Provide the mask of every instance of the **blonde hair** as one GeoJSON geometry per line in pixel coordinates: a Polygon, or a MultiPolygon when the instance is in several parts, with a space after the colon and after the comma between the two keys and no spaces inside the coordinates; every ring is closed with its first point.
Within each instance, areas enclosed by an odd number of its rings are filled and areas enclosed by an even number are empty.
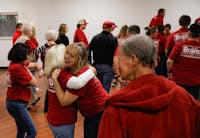
{"type": "Polygon", "coordinates": [[[126,38],[127,37],[128,27],[127,25],[123,25],[120,30],[118,36],[118,38],[126,38]]]}
{"type": "Polygon", "coordinates": [[[50,30],[49,30],[45,33],[45,37],[47,41],[56,40],[57,36],[56,31],[52,29],[50,30]]]}
{"type": "Polygon", "coordinates": [[[62,23],[64,24],[60,24],[59,31],[59,35],[67,33],[66,32],[66,24],[62,23]]]}
{"type": "Polygon", "coordinates": [[[32,31],[33,30],[33,26],[29,24],[24,24],[26,25],[23,25],[22,29],[22,33],[25,34],[29,31],[32,31]]]}
{"type": "Polygon", "coordinates": [[[87,66],[87,60],[88,62],[87,57],[87,52],[86,48],[83,43],[73,43],[71,44],[66,47],[66,51],[72,49],[76,49],[78,54],[77,57],[78,55],[78,59],[77,63],[74,68],[76,69],[72,71],[74,72],[69,72],[73,74],[79,72],[86,64],[87,66]]]}
{"type": "Polygon", "coordinates": [[[36,36],[36,29],[33,25],[32,27],[32,37],[35,38],[36,36]]]}
{"type": "Polygon", "coordinates": [[[58,44],[60,45],[55,45],[48,49],[48,50],[45,57],[45,64],[44,71],[45,75],[50,76],[53,70],[57,68],[62,69],[64,69],[65,62],[64,59],[66,48],[63,44],[58,44]]]}

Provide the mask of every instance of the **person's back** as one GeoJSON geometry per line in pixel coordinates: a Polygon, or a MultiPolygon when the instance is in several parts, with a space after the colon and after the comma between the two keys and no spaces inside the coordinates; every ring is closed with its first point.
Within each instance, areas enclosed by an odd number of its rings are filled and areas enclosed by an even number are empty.
{"type": "Polygon", "coordinates": [[[118,44],[117,40],[111,33],[113,29],[113,25],[114,23],[110,21],[105,21],[102,26],[103,30],[100,34],[96,35],[92,40],[89,45],[89,51],[90,49],[89,55],[90,53],[89,58],[90,62],[94,61],[94,63],[93,64],[97,71],[97,76],[98,78],[101,82],[104,88],[107,92],[109,92],[111,84],[113,77],[114,72],[113,71],[113,66],[112,68],[113,62],[114,54],[118,44]],[[93,56],[93,57],[91,56],[92,54],[93,56]]]}
{"type": "Polygon", "coordinates": [[[95,64],[105,64],[112,65],[113,61],[114,53],[116,48],[117,40],[112,34],[106,31],[104,31],[94,37],[90,44],[90,47],[93,52],[94,65],[95,64]]]}
{"type": "Polygon", "coordinates": [[[163,25],[163,21],[165,14],[165,9],[159,9],[158,12],[157,16],[153,17],[150,22],[149,25],[149,27],[154,27],[152,26],[156,27],[160,25],[163,25]]]}
{"type": "Polygon", "coordinates": [[[16,26],[16,30],[14,34],[13,35],[12,42],[14,47],[14,45],[16,40],[22,35],[22,30],[21,32],[23,24],[21,23],[17,23],[16,26]]]}
{"type": "Polygon", "coordinates": [[[120,77],[125,80],[129,80],[128,84],[120,90],[111,95],[106,104],[106,108],[101,119],[98,136],[98,138],[168,138],[200,138],[200,104],[185,90],[171,81],[163,77],[155,75],[153,71],[155,67],[157,50],[155,45],[151,39],[147,36],[141,35],[136,35],[127,39],[120,48],[119,53],[119,59],[120,77]]]}
{"type": "Polygon", "coordinates": [[[68,32],[68,28],[67,24],[60,24],[59,30],[59,34],[57,40],[55,41],[57,45],[58,44],[64,44],[65,46],[69,45],[69,40],[67,36],[66,37],[67,30],[68,32]]]}
{"type": "Polygon", "coordinates": [[[182,88],[178,86],[173,82],[161,77],[151,74],[142,77],[136,80],[129,84],[119,91],[111,96],[107,102],[107,106],[104,114],[102,117],[102,121],[100,126],[100,130],[104,127],[104,132],[100,132],[99,138],[114,138],[118,137],[125,138],[162,138],[196,138],[200,137],[200,105],[182,88]],[[112,120],[112,129],[109,129],[110,126],[108,126],[107,120],[112,120]]]}
{"type": "Polygon", "coordinates": [[[188,27],[190,24],[191,20],[190,16],[186,15],[182,15],[179,19],[179,25],[181,26],[180,29],[179,29],[168,36],[170,37],[167,38],[166,49],[166,53],[168,56],[171,52],[173,48],[176,43],[184,41],[188,39],[188,27]]]}

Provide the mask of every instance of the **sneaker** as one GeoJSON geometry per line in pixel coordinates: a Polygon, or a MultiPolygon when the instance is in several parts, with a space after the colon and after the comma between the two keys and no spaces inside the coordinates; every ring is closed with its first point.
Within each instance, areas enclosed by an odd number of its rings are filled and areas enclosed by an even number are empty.
{"type": "Polygon", "coordinates": [[[40,99],[40,98],[39,96],[36,100],[31,103],[31,105],[35,105],[40,99]]]}

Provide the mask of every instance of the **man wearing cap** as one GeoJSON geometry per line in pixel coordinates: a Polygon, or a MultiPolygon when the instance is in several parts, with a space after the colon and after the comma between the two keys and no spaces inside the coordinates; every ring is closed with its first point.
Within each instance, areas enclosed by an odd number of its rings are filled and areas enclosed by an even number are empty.
{"type": "Polygon", "coordinates": [[[82,31],[85,30],[88,23],[87,23],[85,19],[81,19],[83,20],[79,20],[77,24],[77,28],[74,35],[74,43],[77,42],[83,42],[85,45],[87,49],[88,47],[88,41],[84,32],[82,31]]]}
{"type": "Polygon", "coordinates": [[[167,61],[167,68],[169,72],[172,72],[172,80],[184,88],[196,99],[200,98],[199,97],[200,87],[200,42],[198,41],[200,36],[200,25],[196,24],[192,24],[189,29],[189,39],[175,45],[167,61]]]}
{"type": "Polygon", "coordinates": [[[89,59],[91,62],[91,51],[93,54],[93,59],[94,63],[93,64],[97,71],[97,76],[98,78],[101,82],[105,90],[107,90],[107,92],[109,92],[111,84],[113,77],[113,66],[112,68],[113,63],[113,59],[114,55],[117,45],[118,45],[117,40],[111,33],[113,29],[113,22],[109,21],[105,21],[103,24],[103,31],[95,36],[94,36],[89,45],[89,51],[90,49],[89,55],[89,59]]]}

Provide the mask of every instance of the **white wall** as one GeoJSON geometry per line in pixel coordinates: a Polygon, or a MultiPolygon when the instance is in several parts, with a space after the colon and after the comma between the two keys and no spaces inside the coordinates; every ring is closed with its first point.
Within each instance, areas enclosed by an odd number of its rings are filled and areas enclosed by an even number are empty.
{"type": "MultiPolygon", "coordinates": [[[[0,12],[19,12],[19,19],[24,22],[32,22],[36,26],[37,32],[37,37],[40,44],[42,44],[45,42],[44,35],[48,28],[57,29],[60,23],[68,23],[69,30],[67,34],[71,43],[73,40],[73,35],[76,28],[76,24],[79,19],[85,18],[89,23],[85,32],[87,36],[89,41],[90,41],[92,37],[101,31],[102,22],[108,19],[114,21],[119,27],[112,33],[115,35],[117,34],[121,26],[125,24],[130,25],[134,24],[138,24],[141,28],[142,32],[144,27],[148,25],[151,18],[156,15],[159,8],[166,8],[166,15],[163,23],[171,23],[172,27],[172,31],[178,29],[178,19],[181,15],[186,14],[190,15],[192,19],[192,23],[199,16],[200,10],[199,6],[200,4],[200,0],[175,0],[155,0],[151,1],[143,0],[0,0],[0,12]]],[[[0,58],[0,67],[9,65],[6,59],[8,57],[3,57],[2,50],[6,54],[10,46],[8,40],[0,40],[0,56],[3,58],[0,58]]]]}

